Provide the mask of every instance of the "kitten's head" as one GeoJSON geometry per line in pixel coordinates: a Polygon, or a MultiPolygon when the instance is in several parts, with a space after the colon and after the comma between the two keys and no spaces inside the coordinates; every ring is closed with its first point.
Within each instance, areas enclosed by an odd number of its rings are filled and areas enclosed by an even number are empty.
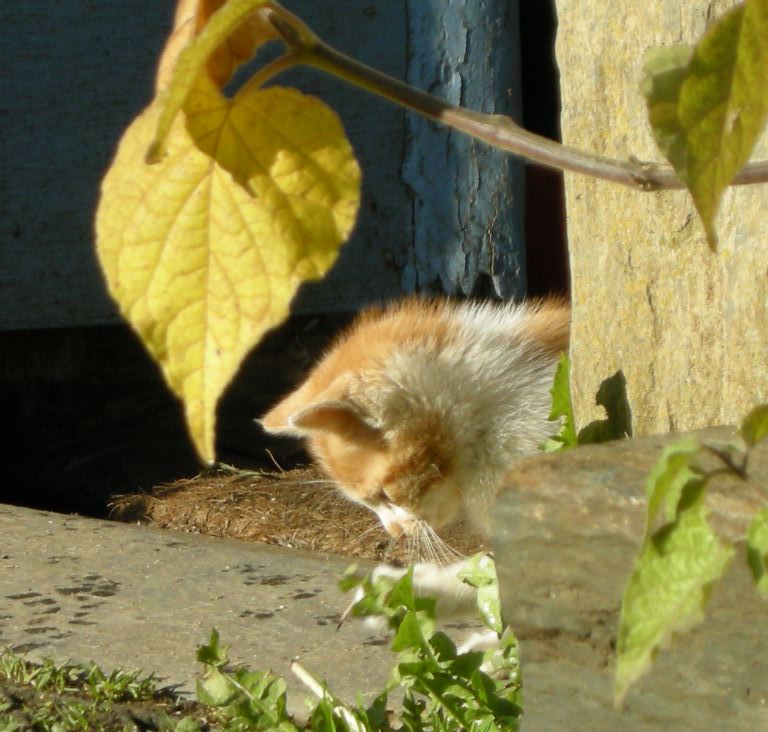
{"type": "Polygon", "coordinates": [[[260,422],[270,432],[305,438],[311,452],[326,472],[349,498],[372,509],[392,536],[411,533],[421,519],[434,528],[440,528],[453,522],[460,512],[462,497],[453,467],[454,451],[438,414],[411,404],[407,393],[395,384],[378,382],[375,375],[342,374],[317,394],[318,372],[313,372],[307,382],[277,405],[260,422]]]}

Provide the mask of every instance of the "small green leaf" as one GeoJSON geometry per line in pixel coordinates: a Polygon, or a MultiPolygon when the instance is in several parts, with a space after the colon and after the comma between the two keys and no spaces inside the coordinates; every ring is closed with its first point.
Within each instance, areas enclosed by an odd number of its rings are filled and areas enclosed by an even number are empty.
{"type": "MultiPolygon", "coordinates": [[[[409,567],[407,573],[395,583],[387,599],[388,606],[393,609],[402,606],[410,610],[415,610],[415,601],[413,589],[413,567],[409,567]]],[[[385,583],[392,582],[387,577],[380,580],[385,583]]]]}
{"type": "Polygon", "coordinates": [[[441,631],[438,631],[433,634],[429,641],[429,644],[433,650],[435,655],[441,662],[450,661],[456,658],[456,647],[451,638],[441,631]]]}
{"type": "Polygon", "coordinates": [[[498,583],[494,560],[488,553],[479,552],[463,562],[462,568],[457,574],[457,578],[473,587],[478,588],[487,585],[497,585],[498,583]]]}
{"type": "Polygon", "coordinates": [[[352,564],[346,568],[344,573],[337,583],[340,590],[345,593],[363,584],[365,580],[365,576],[359,573],[357,564],[352,564]]]}
{"type": "Polygon", "coordinates": [[[227,664],[228,657],[227,652],[229,646],[222,646],[219,642],[219,634],[216,628],[212,629],[210,640],[208,644],[198,647],[197,654],[197,660],[201,663],[218,668],[220,668],[227,664]]]}
{"type": "Polygon", "coordinates": [[[316,730],[322,730],[325,732],[335,732],[337,729],[334,718],[332,701],[329,698],[325,697],[319,700],[311,718],[311,729],[316,730]]]}
{"type": "Polygon", "coordinates": [[[648,500],[645,539],[649,537],[659,510],[663,505],[665,509],[665,517],[668,522],[675,518],[679,501],[685,487],[693,481],[702,480],[689,467],[691,462],[700,450],[700,444],[693,438],[687,437],[664,448],[657,462],[649,474],[646,484],[646,493],[648,500]]]}
{"type": "Polygon", "coordinates": [[[755,580],[758,591],[768,599],[768,509],[763,509],[757,513],[751,524],[747,538],[747,559],[755,580]]]}
{"type": "Polygon", "coordinates": [[[651,125],[660,148],[692,195],[696,207],[702,219],[710,246],[715,249],[717,240],[713,222],[724,190],[747,161],[765,125],[768,112],[768,0],[746,0],[721,16],[702,37],[691,53],[681,47],[650,53],[646,60],[646,77],[640,88],[646,97],[651,125]]]}
{"type": "MultiPolygon", "coordinates": [[[[175,723],[173,727],[168,729],[173,729],[173,732],[202,732],[202,728],[200,722],[189,717],[184,717],[184,718],[175,723]]],[[[164,729],[161,726],[160,729],[164,729]]]]}
{"type": "Polygon", "coordinates": [[[540,448],[547,453],[576,446],[577,438],[570,392],[570,363],[567,355],[563,353],[558,364],[550,393],[552,397],[552,406],[548,418],[551,422],[561,420],[561,427],[559,433],[549,438],[540,448]]]}
{"type": "Polygon", "coordinates": [[[721,542],[707,522],[701,492],[699,498],[683,510],[673,524],[667,525],[646,540],[623,597],[617,644],[617,665],[614,690],[616,703],[620,704],[629,686],[648,670],[656,652],[669,644],[674,634],[685,632],[703,619],[703,612],[714,584],[720,579],[734,552],[732,547],[721,542]]]}
{"type": "Polygon", "coordinates": [[[416,648],[423,648],[426,640],[431,636],[434,631],[434,621],[425,614],[420,612],[416,612],[408,611],[400,624],[391,646],[391,650],[395,652],[416,648]]]}
{"type": "Polygon", "coordinates": [[[752,409],[742,423],[740,432],[747,445],[751,447],[757,444],[768,435],[768,404],[762,404],[752,409]]]}
{"type": "Polygon", "coordinates": [[[489,629],[501,633],[502,629],[501,604],[499,594],[498,582],[494,560],[487,554],[479,553],[467,560],[462,570],[457,574],[458,578],[471,586],[477,588],[477,604],[482,618],[489,629]]]}
{"type": "Polygon", "coordinates": [[[501,613],[501,606],[498,589],[498,585],[485,585],[477,589],[477,598],[478,608],[485,624],[490,629],[500,634],[503,629],[501,613]]]}
{"type": "Polygon", "coordinates": [[[645,76],[640,85],[640,91],[646,97],[650,121],[654,135],[661,151],[677,170],[676,161],[685,162],[685,131],[680,122],[678,115],[678,101],[681,88],[686,76],[690,59],[693,53],[693,47],[688,45],[676,45],[651,49],[646,54],[644,65],[645,76]]]}

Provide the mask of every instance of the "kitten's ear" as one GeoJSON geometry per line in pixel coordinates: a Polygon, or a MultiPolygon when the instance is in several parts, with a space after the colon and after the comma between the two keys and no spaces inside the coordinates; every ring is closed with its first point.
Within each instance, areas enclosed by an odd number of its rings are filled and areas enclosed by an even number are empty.
{"type": "Polygon", "coordinates": [[[322,401],[293,411],[296,405],[286,401],[278,405],[260,420],[261,425],[269,432],[286,434],[296,436],[307,436],[313,432],[327,432],[336,434],[352,442],[375,442],[382,438],[379,430],[367,422],[364,416],[356,406],[349,401],[339,400],[322,401]]]}
{"type": "Polygon", "coordinates": [[[381,431],[369,423],[357,407],[350,402],[341,400],[331,400],[317,403],[303,409],[290,417],[289,422],[293,427],[298,429],[304,434],[316,431],[333,433],[351,442],[358,443],[366,443],[377,442],[382,439],[381,431]]]}
{"type": "Polygon", "coordinates": [[[266,431],[273,434],[291,435],[289,436],[300,437],[306,433],[291,424],[291,419],[292,415],[301,409],[301,402],[294,393],[281,401],[261,418],[254,420],[266,431]]]}

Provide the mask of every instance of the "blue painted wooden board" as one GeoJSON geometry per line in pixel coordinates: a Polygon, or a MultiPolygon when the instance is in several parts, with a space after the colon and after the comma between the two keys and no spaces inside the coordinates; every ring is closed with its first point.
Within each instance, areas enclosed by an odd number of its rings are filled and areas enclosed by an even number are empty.
{"type": "MultiPolygon", "coordinates": [[[[88,325],[115,322],[118,316],[105,290],[93,251],[92,222],[100,182],[121,132],[149,100],[157,55],[171,24],[173,0],[102,0],[98,4],[72,0],[4,0],[0,9],[0,330],[88,325]]],[[[327,280],[304,287],[293,309],[304,312],[343,311],[418,288],[467,293],[488,286],[506,296],[524,291],[521,178],[516,163],[334,80],[307,69],[285,75],[285,80],[324,97],[341,115],[364,169],[364,198],[356,231],[327,280]]],[[[453,101],[489,111],[516,111],[519,101],[515,3],[505,0],[285,0],[284,5],[306,19],[324,38],[352,56],[453,101]]]]}
{"type": "MultiPolygon", "coordinates": [[[[455,132],[449,131],[410,114],[406,121],[408,141],[402,177],[415,193],[414,248],[404,273],[408,286],[420,289],[435,287],[449,293],[493,292],[504,297],[523,297],[525,289],[523,170],[521,162],[455,132]],[[484,275],[492,281],[484,286],[480,279],[484,275]]],[[[408,3],[411,59],[407,82],[452,103],[487,113],[508,114],[521,122],[521,104],[518,5],[516,1],[444,0],[416,0],[408,3]]]]}

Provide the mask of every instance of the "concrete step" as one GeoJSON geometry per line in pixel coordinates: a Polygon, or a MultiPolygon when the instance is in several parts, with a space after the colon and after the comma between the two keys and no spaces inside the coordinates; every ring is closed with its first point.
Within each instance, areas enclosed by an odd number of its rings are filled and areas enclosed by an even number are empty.
{"type": "Polygon", "coordinates": [[[271,669],[288,681],[290,710],[304,712],[305,689],[289,672],[290,661],[296,657],[340,697],[353,702],[357,693],[381,691],[395,660],[386,640],[372,634],[358,621],[345,622],[337,632],[338,619],[350,600],[336,588],[336,582],[352,560],[280,549],[268,546],[0,505],[0,646],[29,652],[32,659],[48,656],[57,660],[94,661],[108,671],[115,668],[140,669],[191,693],[199,666],[195,659],[197,645],[207,641],[214,626],[220,631],[222,641],[231,645],[231,659],[257,669],[271,669]]]}

